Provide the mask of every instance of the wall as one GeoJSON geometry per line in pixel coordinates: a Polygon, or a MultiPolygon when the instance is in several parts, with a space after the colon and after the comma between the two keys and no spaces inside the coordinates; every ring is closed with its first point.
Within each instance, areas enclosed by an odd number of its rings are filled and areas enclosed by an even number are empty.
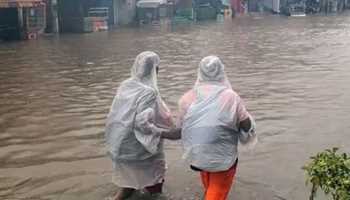
{"type": "Polygon", "coordinates": [[[82,0],[58,0],[58,5],[59,25],[60,32],[82,32],[83,30],[83,22],[84,12],[82,2],[82,0]]]}
{"type": "Polygon", "coordinates": [[[20,34],[18,16],[18,12],[17,8],[0,8],[0,40],[7,40],[18,39],[20,38],[20,34]]]}
{"type": "Polygon", "coordinates": [[[58,33],[59,31],[58,13],[57,0],[46,0],[46,29],[45,31],[49,33],[58,33]]]}
{"type": "Polygon", "coordinates": [[[271,11],[275,13],[280,13],[280,0],[263,0],[263,3],[266,10],[271,11]]]}
{"type": "Polygon", "coordinates": [[[109,19],[108,23],[113,25],[114,21],[114,17],[113,2],[112,0],[58,0],[58,6],[59,24],[60,32],[84,32],[84,18],[88,16],[88,9],[95,7],[109,7],[109,19]]]}
{"type": "Polygon", "coordinates": [[[248,0],[248,12],[258,12],[259,10],[258,0],[248,0]]]}
{"type": "Polygon", "coordinates": [[[136,0],[114,0],[114,13],[116,13],[116,18],[115,16],[116,24],[121,25],[125,25],[133,23],[135,21],[136,13],[136,0]]]}

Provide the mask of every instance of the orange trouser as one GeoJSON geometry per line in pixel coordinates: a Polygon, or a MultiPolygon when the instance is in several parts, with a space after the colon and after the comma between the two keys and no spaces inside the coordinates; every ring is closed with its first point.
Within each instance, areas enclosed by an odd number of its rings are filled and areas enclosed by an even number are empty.
{"type": "Polygon", "coordinates": [[[201,177],[205,190],[205,200],[226,200],[229,193],[231,187],[233,183],[236,172],[237,165],[232,166],[229,170],[220,172],[209,172],[201,171],[201,177]]]}

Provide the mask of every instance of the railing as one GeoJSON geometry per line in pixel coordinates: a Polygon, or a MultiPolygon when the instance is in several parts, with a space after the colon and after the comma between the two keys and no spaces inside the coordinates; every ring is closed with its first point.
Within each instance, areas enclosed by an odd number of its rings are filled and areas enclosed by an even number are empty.
{"type": "Polygon", "coordinates": [[[109,8],[107,7],[93,7],[95,8],[90,8],[88,11],[88,17],[101,17],[106,19],[107,21],[109,17],[109,8]]]}

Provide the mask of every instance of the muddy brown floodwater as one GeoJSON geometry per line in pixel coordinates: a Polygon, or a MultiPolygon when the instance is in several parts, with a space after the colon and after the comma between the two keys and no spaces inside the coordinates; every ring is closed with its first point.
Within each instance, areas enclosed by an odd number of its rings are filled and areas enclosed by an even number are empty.
{"type": "MultiPolygon", "coordinates": [[[[154,50],[161,56],[161,66],[159,82],[161,94],[175,113],[177,101],[182,93],[192,87],[195,80],[197,64],[201,58],[210,54],[219,55],[226,65],[226,70],[234,88],[243,96],[249,109],[256,118],[260,142],[254,152],[242,152],[235,186],[230,195],[230,200],[307,200],[308,190],[304,184],[304,174],[301,168],[310,155],[329,147],[338,146],[343,151],[350,153],[350,14],[335,16],[314,16],[298,18],[290,18],[274,16],[248,16],[222,22],[213,22],[116,29],[112,31],[92,34],[69,34],[58,37],[47,36],[35,41],[0,43],[0,199],[47,199],[60,200],[81,199],[102,200],[112,195],[116,189],[111,183],[111,163],[105,155],[104,142],[104,126],[106,115],[119,83],[129,76],[129,70],[136,55],[143,50],[154,50]]],[[[202,191],[198,175],[190,170],[181,159],[181,142],[166,142],[168,169],[165,187],[165,199],[187,199],[200,200],[202,191]]]]}

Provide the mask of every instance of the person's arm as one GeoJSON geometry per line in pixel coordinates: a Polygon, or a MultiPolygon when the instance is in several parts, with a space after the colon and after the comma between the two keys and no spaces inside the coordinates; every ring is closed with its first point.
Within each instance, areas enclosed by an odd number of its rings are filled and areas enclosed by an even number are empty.
{"type": "Polygon", "coordinates": [[[242,101],[239,96],[238,101],[238,105],[237,109],[238,117],[239,125],[238,123],[239,133],[239,139],[242,144],[255,144],[257,140],[257,136],[255,132],[255,121],[246,109],[243,101],[242,101]]]}
{"type": "Polygon", "coordinates": [[[161,137],[166,139],[173,140],[177,140],[181,139],[181,129],[179,128],[175,128],[169,131],[164,131],[161,133],[161,137]]]}
{"type": "Polygon", "coordinates": [[[254,120],[250,115],[249,117],[241,122],[240,123],[239,131],[240,135],[239,134],[239,139],[242,144],[255,144],[257,141],[257,136],[255,132],[255,124],[254,120]]]}
{"type": "Polygon", "coordinates": [[[138,100],[137,111],[135,118],[134,127],[134,133],[136,138],[144,147],[149,153],[154,154],[158,152],[159,143],[160,143],[162,129],[158,127],[154,123],[155,117],[156,99],[156,94],[153,92],[147,92],[138,100]]]}
{"type": "Polygon", "coordinates": [[[178,111],[179,109],[176,119],[176,127],[173,129],[169,131],[165,132],[162,133],[162,138],[168,139],[171,140],[176,140],[181,139],[181,133],[182,129],[183,119],[186,113],[190,103],[191,102],[193,101],[194,97],[192,90],[188,91],[183,97],[180,98],[178,106],[179,107],[178,111]]]}
{"type": "Polygon", "coordinates": [[[245,131],[243,132],[248,132],[251,128],[252,127],[252,123],[249,117],[239,123],[239,129],[245,131]]]}
{"type": "Polygon", "coordinates": [[[183,115],[184,117],[185,112],[184,108],[182,104],[182,102],[180,99],[179,108],[179,112],[176,119],[176,123],[175,127],[168,131],[163,131],[161,135],[162,135],[161,137],[165,139],[173,140],[177,140],[181,139],[181,134],[183,119],[183,115]]]}

